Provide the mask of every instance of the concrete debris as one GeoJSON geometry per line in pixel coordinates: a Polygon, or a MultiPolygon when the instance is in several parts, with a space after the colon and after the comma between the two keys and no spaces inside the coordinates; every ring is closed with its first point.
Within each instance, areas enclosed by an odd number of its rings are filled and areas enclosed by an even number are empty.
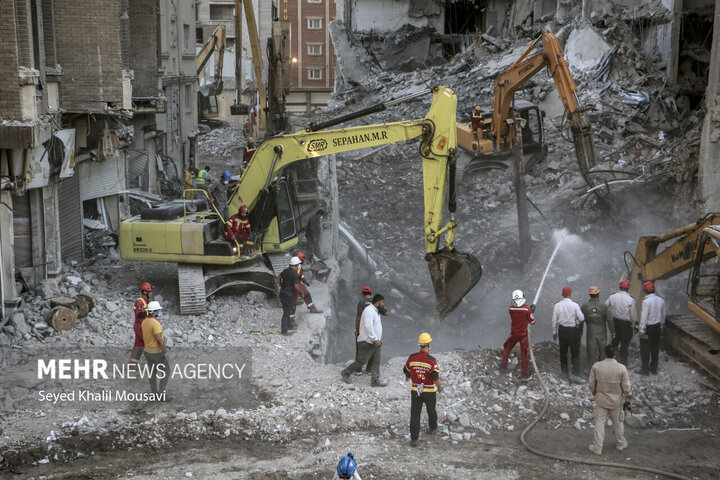
{"type": "Polygon", "coordinates": [[[572,31],[565,46],[565,55],[568,62],[571,67],[579,71],[587,71],[594,70],[599,67],[604,60],[603,57],[611,52],[612,48],[606,42],[602,36],[591,26],[585,26],[572,31]]]}

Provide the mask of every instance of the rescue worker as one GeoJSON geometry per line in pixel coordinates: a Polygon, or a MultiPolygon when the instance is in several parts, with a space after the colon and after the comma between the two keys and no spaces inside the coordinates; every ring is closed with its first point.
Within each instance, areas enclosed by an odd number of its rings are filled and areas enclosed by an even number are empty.
{"type": "MultiPolygon", "coordinates": [[[[356,308],[355,329],[356,359],[358,354],[357,341],[360,330],[360,322],[362,313],[367,306],[371,304],[372,290],[368,285],[361,288],[361,298],[358,303],[356,308]]],[[[377,309],[380,314],[385,316],[390,314],[384,306],[377,309]]],[[[355,372],[356,375],[362,375],[362,364],[355,372]]],[[[366,367],[366,373],[370,373],[369,363],[366,367]]]]}
{"type": "Polygon", "coordinates": [[[371,372],[371,387],[383,387],[387,386],[387,382],[380,380],[381,347],[382,347],[382,320],[378,310],[384,306],[384,298],[381,294],[376,294],[369,305],[364,310],[361,317],[360,330],[357,340],[357,347],[358,353],[354,362],[341,371],[341,375],[344,382],[349,384],[352,383],[350,375],[363,365],[369,364],[371,372]]]}
{"type": "Polygon", "coordinates": [[[411,415],[410,424],[411,446],[417,446],[419,437],[421,415],[423,403],[426,407],[429,425],[429,433],[434,433],[437,429],[437,417],[436,406],[437,400],[441,397],[443,390],[442,382],[439,373],[439,367],[436,359],[428,353],[432,339],[428,333],[423,333],[418,337],[419,352],[409,356],[403,368],[406,379],[411,381],[411,415]]]}
{"type": "Polygon", "coordinates": [[[295,315],[295,304],[293,300],[295,292],[300,292],[300,282],[297,270],[298,266],[301,262],[297,257],[292,257],[289,263],[289,267],[283,270],[277,278],[280,288],[280,299],[283,310],[281,322],[281,333],[284,335],[289,335],[296,331],[297,327],[294,321],[295,315]]]}
{"type": "Polygon", "coordinates": [[[657,374],[659,349],[660,336],[664,328],[666,313],[665,300],[655,294],[655,287],[653,282],[649,281],[644,283],[643,288],[646,293],[646,295],[642,302],[640,323],[639,327],[640,341],[641,369],[634,372],[642,375],[657,374]]]}
{"type": "Polygon", "coordinates": [[[144,350],[144,342],[142,326],[143,320],[146,318],[148,310],[148,304],[151,302],[153,289],[151,283],[145,282],[140,285],[140,290],[141,296],[134,302],[134,313],[135,319],[133,329],[135,333],[135,340],[133,349],[131,355],[130,362],[138,364],[142,357],[144,350]]]}
{"type": "Polygon", "coordinates": [[[207,190],[211,179],[209,174],[210,166],[206,166],[198,172],[195,179],[195,185],[197,188],[207,190]]]}
{"type": "Polygon", "coordinates": [[[219,181],[215,180],[211,181],[209,186],[207,189],[210,201],[215,207],[221,215],[223,220],[227,219],[229,214],[228,207],[228,186],[231,179],[231,175],[229,171],[224,171],[219,181]]]}
{"type": "Polygon", "coordinates": [[[520,343],[521,361],[521,379],[525,380],[531,378],[528,372],[529,362],[529,354],[528,325],[533,324],[535,320],[534,313],[535,305],[527,306],[522,290],[515,290],[512,294],[512,303],[509,309],[511,320],[511,334],[503,345],[504,349],[501,365],[502,370],[507,369],[508,362],[511,351],[517,343],[520,343]]]}
{"type": "Polygon", "coordinates": [[[322,229],[321,220],[325,213],[323,209],[318,209],[311,217],[308,221],[307,227],[305,233],[307,241],[310,247],[311,253],[317,258],[321,258],[321,247],[322,229]]]}
{"type": "Polygon", "coordinates": [[[564,377],[573,381],[581,381],[578,377],[580,374],[580,348],[583,329],[584,316],[578,304],[571,300],[572,289],[568,286],[564,286],[562,290],[563,299],[554,305],[552,319],[553,341],[559,341],[561,369],[564,377]],[[572,377],[568,372],[568,363],[567,356],[568,350],[570,348],[572,364],[572,377]]]}
{"type": "Polygon", "coordinates": [[[589,450],[599,456],[602,452],[605,428],[608,417],[611,419],[616,440],[616,450],[621,451],[628,447],[628,443],[624,436],[624,420],[623,409],[624,402],[623,395],[627,398],[629,409],[632,409],[632,395],[629,377],[626,367],[615,360],[616,350],[612,345],[607,345],[604,350],[605,359],[597,362],[591,368],[589,378],[589,388],[595,398],[595,417],[594,442],[588,446],[589,450]]]}
{"type": "Polygon", "coordinates": [[[310,293],[306,286],[310,285],[304,274],[303,267],[304,261],[306,260],[306,256],[303,252],[299,252],[295,255],[301,262],[298,268],[298,274],[300,278],[300,288],[302,293],[296,292],[293,299],[294,303],[297,305],[300,298],[303,300],[310,312],[319,314],[324,312],[321,310],[317,309],[313,301],[310,293]]]}
{"type": "Polygon", "coordinates": [[[634,326],[637,325],[637,317],[635,300],[628,292],[631,283],[627,280],[622,280],[619,284],[620,291],[612,294],[605,302],[608,307],[613,318],[615,333],[612,342],[618,353],[618,361],[625,366],[628,367],[628,350],[633,334],[634,326]]]}
{"type": "Polygon", "coordinates": [[[347,455],[340,459],[336,468],[336,472],[332,480],[362,480],[360,476],[357,471],[357,465],[355,461],[353,452],[348,452],[347,455]]]}
{"type": "Polygon", "coordinates": [[[249,164],[256,150],[257,150],[255,140],[253,137],[247,137],[247,145],[243,149],[243,163],[242,168],[245,169],[249,164]]]}
{"type": "Polygon", "coordinates": [[[239,244],[240,254],[250,255],[252,252],[254,244],[252,240],[252,231],[249,218],[249,211],[247,205],[241,205],[238,211],[238,213],[232,216],[226,221],[225,226],[226,231],[224,236],[228,240],[234,241],[239,244]]]}
{"type": "Polygon", "coordinates": [[[484,135],[485,124],[484,121],[484,117],[481,111],[481,106],[476,106],[472,113],[471,118],[472,126],[475,133],[479,141],[484,135]]]}
{"type": "MultiPolygon", "coordinates": [[[[190,164],[184,174],[184,186],[185,190],[191,190],[195,188],[195,178],[197,174],[197,170],[196,170],[194,165],[190,164]]],[[[184,198],[189,199],[195,199],[195,192],[190,192],[186,194],[184,198]]]]}
{"type": "Polygon", "coordinates": [[[604,356],[603,350],[607,344],[607,330],[609,329],[611,333],[612,341],[615,337],[615,328],[609,308],[599,300],[599,287],[595,286],[590,286],[588,292],[591,299],[581,307],[587,327],[586,339],[588,362],[588,366],[603,360],[604,356]]]}
{"type": "Polygon", "coordinates": [[[145,348],[144,353],[150,372],[149,381],[152,393],[158,395],[161,400],[166,401],[169,399],[165,396],[165,390],[171,374],[170,366],[167,357],[167,348],[164,339],[163,332],[163,328],[158,319],[162,314],[162,308],[159,302],[155,301],[151,301],[148,305],[147,310],[147,316],[142,325],[145,348]]]}
{"type": "Polygon", "coordinates": [[[249,140],[249,137],[251,137],[253,133],[253,130],[252,125],[249,118],[248,118],[243,125],[242,131],[244,136],[249,140]]]}

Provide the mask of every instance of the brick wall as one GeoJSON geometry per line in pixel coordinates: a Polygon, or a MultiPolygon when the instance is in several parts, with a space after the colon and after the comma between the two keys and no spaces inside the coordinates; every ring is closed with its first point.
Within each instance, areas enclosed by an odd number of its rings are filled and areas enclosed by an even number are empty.
{"type": "Polygon", "coordinates": [[[30,16],[29,12],[30,8],[29,4],[29,0],[15,0],[15,20],[16,27],[15,36],[18,40],[18,58],[19,64],[23,66],[34,67],[32,44],[30,16]]]}
{"type": "Polygon", "coordinates": [[[130,44],[130,62],[131,68],[134,72],[133,97],[152,97],[158,95],[158,82],[157,37],[158,21],[157,0],[129,0],[130,36],[132,40],[130,44]]]}
{"type": "Polygon", "coordinates": [[[42,20],[43,26],[46,66],[53,67],[57,64],[54,25],[54,17],[53,0],[42,0],[42,20]]]}
{"type": "Polygon", "coordinates": [[[16,36],[15,11],[14,2],[6,1],[0,1],[0,119],[19,119],[21,114],[20,107],[20,88],[18,82],[18,56],[16,36]]]}
{"type": "Polygon", "coordinates": [[[58,62],[63,68],[64,73],[60,87],[60,97],[61,107],[69,111],[106,109],[110,102],[122,106],[122,68],[120,28],[120,3],[116,0],[55,0],[54,5],[55,27],[58,62]]]}

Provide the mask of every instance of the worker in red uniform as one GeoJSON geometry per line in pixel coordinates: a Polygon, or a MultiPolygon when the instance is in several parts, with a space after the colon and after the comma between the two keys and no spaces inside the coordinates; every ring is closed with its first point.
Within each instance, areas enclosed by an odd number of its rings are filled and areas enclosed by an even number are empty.
{"type": "Polygon", "coordinates": [[[151,284],[147,282],[145,282],[140,285],[141,296],[134,302],[134,310],[135,320],[133,328],[135,333],[135,341],[131,356],[130,362],[135,363],[139,363],[144,351],[144,343],[142,327],[143,320],[147,317],[148,309],[148,305],[152,298],[153,288],[151,284]]]}
{"type": "Polygon", "coordinates": [[[419,352],[409,356],[403,368],[406,379],[411,380],[411,417],[410,424],[411,444],[414,448],[418,443],[420,427],[420,420],[423,404],[425,404],[428,416],[430,434],[437,430],[437,419],[436,404],[442,393],[443,388],[439,373],[439,367],[436,359],[429,354],[430,344],[433,338],[427,333],[423,333],[419,336],[418,343],[420,348],[419,352]]]}
{"type": "Polygon", "coordinates": [[[245,205],[241,205],[237,214],[233,215],[226,221],[225,228],[226,228],[225,237],[228,240],[232,240],[238,242],[241,254],[251,255],[254,244],[251,239],[252,235],[252,229],[250,224],[248,207],[245,205]]]}
{"type": "Polygon", "coordinates": [[[243,149],[243,163],[242,168],[245,169],[249,164],[254,154],[257,149],[254,137],[249,137],[247,140],[247,145],[243,149]]]}
{"type": "Polygon", "coordinates": [[[478,140],[484,137],[484,130],[485,128],[484,117],[481,111],[481,106],[476,106],[471,116],[471,120],[473,129],[476,133],[478,140]],[[481,131],[483,133],[481,136],[481,131]]]}
{"type": "Polygon", "coordinates": [[[506,370],[510,353],[516,344],[520,342],[521,360],[521,379],[527,379],[531,377],[528,372],[529,362],[528,325],[534,323],[535,319],[534,314],[534,305],[527,306],[522,290],[515,290],[512,295],[512,303],[509,309],[511,320],[511,333],[504,345],[504,350],[502,360],[501,368],[506,370]]]}
{"type": "MultiPolygon", "coordinates": [[[[296,291],[294,295],[293,302],[297,305],[301,295],[304,302],[311,313],[323,313],[322,310],[317,309],[307,288],[309,286],[309,282],[304,274],[303,267],[304,261],[306,260],[306,256],[303,252],[299,252],[295,255],[301,262],[298,268],[298,274],[300,278],[300,288],[301,292],[296,291]]],[[[292,318],[294,318],[293,314],[292,318]]]]}

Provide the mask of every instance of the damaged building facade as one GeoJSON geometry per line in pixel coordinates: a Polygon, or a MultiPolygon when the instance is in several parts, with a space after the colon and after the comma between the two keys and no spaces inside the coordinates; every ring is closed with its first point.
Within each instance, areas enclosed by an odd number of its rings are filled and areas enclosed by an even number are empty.
{"type": "Polygon", "coordinates": [[[112,242],[121,220],[130,213],[130,196],[157,195],[157,175],[179,175],[192,156],[197,125],[196,103],[197,81],[194,69],[195,3],[148,0],[15,0],[0,2],[0,89],[0,275],[3,318],[18,305],[22,288],[37,286],[42,280],[61,272],[63,262],[77,262],[95,254],[94,246],[112,242]]]}

